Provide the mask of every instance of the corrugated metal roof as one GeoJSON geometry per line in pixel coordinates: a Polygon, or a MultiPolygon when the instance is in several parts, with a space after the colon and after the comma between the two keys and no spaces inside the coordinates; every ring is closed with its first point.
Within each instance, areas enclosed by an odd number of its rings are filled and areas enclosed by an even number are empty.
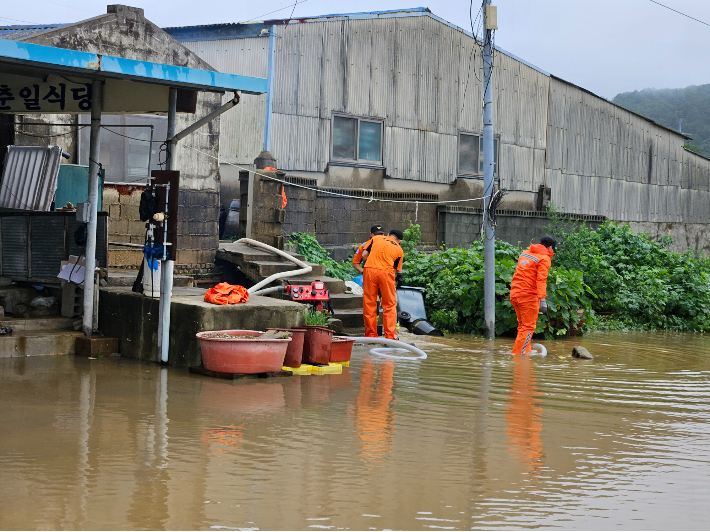
{"type": "Polygon", "coordinates": [[[66,24],[45,24],[43,25],[22,25],[0,26],[0,39],[19,40],[38,33],[68,25],[66,24]]]}

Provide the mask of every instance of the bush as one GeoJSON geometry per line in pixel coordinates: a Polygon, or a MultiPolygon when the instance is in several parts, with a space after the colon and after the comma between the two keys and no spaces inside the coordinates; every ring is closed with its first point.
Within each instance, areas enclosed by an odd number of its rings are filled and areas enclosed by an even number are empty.
{"type": "Polygon", "coordinates": [[[301,232],[293,232],[289,238],[289,243],[297,246],[298,252],[304,256],[306,261],[317,264],[325,265],[327,276],[341,279],[345,281],[350,281],[359,274],[352,266],[351,262],[347,261],[340,262],[333,259],[327,252],[318,242],[314,236],[301,232]]]}
{"type": "MultiPolygon", "coordinates": [[[[426,303],[428,315],[435,326],[447,331],[480,334],[484,333],[484,271],[483,242],[477,241],[469,249],[449,248],[430,254],[417,251],[416,246],[420,234],[418,226],[412,224],[405,234],[403,245],[405,252],[403,280],[404,284],[426,288],[426,303]]],[[[548,279],[547,297],[549,312],[547,316],[541,315],[536,332],[544,332],[548,338],[565,333],[578,322],[577,309],[583,309],[590,318],[592,292],[585,283],[581,272],[563,267],[552,267],[548,279]]],[[[495,302],[495,333],[499,335],[517,327],[517,318],[509,300],[510,284],[522,249],[502,241],[496,241],[495,302]]]]}
{"type": "Polygon", "coordinates": [[[647,235],[631,233],[630,226],[607,222],[594,231],[581,227],[578,231],[565,235],[564,240],[559,247],[554,263],[569,268],[573,267],[584,271],[584,279],[599,297],[593,304],[596,311],[612,315],[610,326],[617,328],[710,331],[710,260],[695,257],[690,251],[680,255],[665,248],[672,242],[668,239],[654,243],[647,235]]]}

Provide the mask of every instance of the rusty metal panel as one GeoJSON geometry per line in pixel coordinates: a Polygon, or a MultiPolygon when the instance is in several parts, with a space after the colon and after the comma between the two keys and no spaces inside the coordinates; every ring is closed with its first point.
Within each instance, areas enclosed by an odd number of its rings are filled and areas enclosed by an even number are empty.
{"type": "Polygon", "coordinates": [[[28,216],[24,215],[20,216],[4,216],[2,222],[2,237],[0,245],[2,246],[2,276],[19,279],[27,279],[28,261],[28,227],[29,225],[28,216]]]}
{"type": "MultiPolygon", "coordinates": [[[[29,218],[29,249],[31,254],[29,277],[35,280],[44,280],[51,281],[55,279],[61,268],[61,261],[65,259],[65,218],[61,216],[34,216],[29,218]]],[[[97,236],[101,232],[97,230],[97,236]]],[[[98,251],[102,248],[97,246],[98,251]]]]}
{"type": "Polygon", "coordinates": [[[57,177],[61,160],[62,149],[57,146],[40,147],[28,146],[8,146],[2,177],[2,185],[0,189],[0,207],[24,210],[49,211],[53,200],[56,189],[57,177]]]}

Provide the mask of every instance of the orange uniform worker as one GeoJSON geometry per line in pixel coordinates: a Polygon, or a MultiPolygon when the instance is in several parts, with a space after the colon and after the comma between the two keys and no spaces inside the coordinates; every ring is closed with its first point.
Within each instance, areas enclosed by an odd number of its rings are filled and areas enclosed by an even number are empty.
{"type": "MultiPolygon", "coordinates": [[[[352,260],[353,267],[361,273],[364,273],[364,269],[362,265],[364,248],[369,241],[369,240],[359,246],[352,260]]],[[[371,227],[370,232],[370,239],[376,235],[383,235],[384,231],[382,225],[376,224],[371,227]]]]}
{"type": "Polygon", "coordinates": [[[398,230],[392,230],[389,236],[375,235],[363,245],[362,259],[366,260],[363,276],[363,315],[367,337],[377,337],[377,316],[378,312],[377,299],[378,290],[381,295],[381,302],[383,310],[383,327],[386,339],[396,339],[396,325],[397,321],[396,308],[396,272],[402,272],[403,251],[399,244],[403,238],[402,232],[398,230]]]}
{"type": "Polygon", "coordinates": [[[557,240],[550,236],[541,237],[540,244],[535,244],[519,256],[518,263],[512,281],[510,293],[510,300],[515,310],[518,322],[518,331],[512,354],[524,354],[530,352],[532,335],[536,328],[538,313],[547,313],[546,292],[547,278],[557,240]]]}

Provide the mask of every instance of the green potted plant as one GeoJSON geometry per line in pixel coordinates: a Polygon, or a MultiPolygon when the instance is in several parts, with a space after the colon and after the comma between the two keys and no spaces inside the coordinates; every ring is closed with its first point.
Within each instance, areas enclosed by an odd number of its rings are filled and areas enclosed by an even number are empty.
{"type": "Polygon", "coordinates": [[[307,324],[302,328],[306,329],[303,351],[303,363],[310,364],[322,364],[326,365],[330,362],[331,347],[333,331],[327,327],[329,314],[326,310],[318,310],[310,306],[304,316],[307,324]]]}

